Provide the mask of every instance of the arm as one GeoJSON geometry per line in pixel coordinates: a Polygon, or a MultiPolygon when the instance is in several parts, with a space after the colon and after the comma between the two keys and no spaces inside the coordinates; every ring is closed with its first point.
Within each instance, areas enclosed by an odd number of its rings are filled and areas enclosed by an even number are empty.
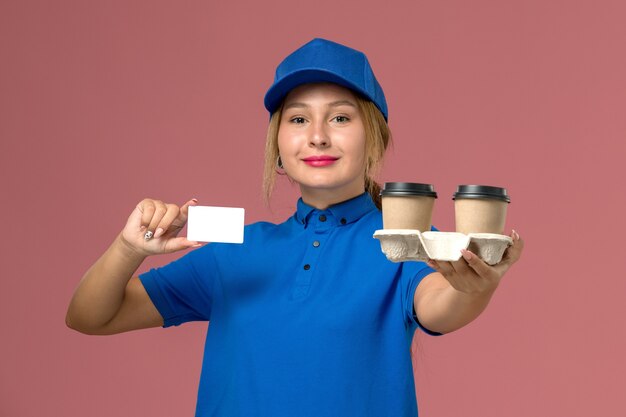
{"type": "Polygon", "coordinates": [[[513,263],[517,261],[521,255],[524,244],[517,233],[512,232],[513,245],[509,247],[502,261],[496,265],[490,267],[469,250],[462,251],[463,257],[457,262],[443,262],[429,261],[429,265],[437,271],[424,278],[415,291],[414,300],[414,308],[421,324],[429,330],[440,333],[448,333],[458,329],[468,324],[479,316],[487,306],[502,277],[513,263]]]}
{"type": "Polygon", "coordinates": [[[188,201],[181,209],[172,204],[166,205],[159,201],[151,200],[143,200],[135,209],[129,218],[125,227],[105,253],[94,263],[84,276],[74,294],[67,311],[66,320],[68,327],[87,334],[113,334],[143,328],[163,326],[163,319],[153,304],[139,279],[133,275],[145,258],[151,254],[168,253],[200,245],[181,237],[176,237],[186,222],[188,206],[195,204],[195,200],[188,201]],[[147,240],[143,237],[148,230],[156,233],[153,239],[147,240]]]}

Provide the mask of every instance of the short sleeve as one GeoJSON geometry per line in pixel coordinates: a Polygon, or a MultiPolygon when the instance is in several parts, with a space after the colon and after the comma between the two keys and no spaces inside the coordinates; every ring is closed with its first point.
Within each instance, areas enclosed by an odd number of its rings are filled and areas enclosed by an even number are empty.
{"type": "Polygon", "coordinates": [[[191,321],[206,321],[210,319],[212,303],[214,282],[217,278],[217,269],[211,245],[205,245],[162,267],[152,269],[139,277],[150,298],[164,320],[164,327],[180,324],[191,321]]]}
{"type": "Polygon", "coordinates": [[[408,324],[412,327],[418,327],[427,334],[435,336],[442,335],[439,333],[431,331],[421,325],[418,320],[414,308],[414,297],[417,287],[423,278],[436,271],[423,262],[404,262],[401,267],[402,269],[401,279],[404,313],[408,324]]]}

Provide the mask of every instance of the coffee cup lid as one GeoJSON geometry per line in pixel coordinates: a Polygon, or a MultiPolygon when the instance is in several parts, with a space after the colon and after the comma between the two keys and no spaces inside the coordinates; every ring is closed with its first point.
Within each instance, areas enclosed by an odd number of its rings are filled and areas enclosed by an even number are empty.
{"type": "Polygon", "coordinates": [[[403,182],[386,182],[383,187],[380,193],[381,196],[423,196],[437,198],[437,195],[432,184],[413,183],[403,182]]]}
{"type": "Polygon", "coordinates": [[[471,199],[496,199],[510,203],[510,199],[505,188],[481,185],[459,185],[456,192],[453,195],[453,200],[458,198],[471,199]]]}

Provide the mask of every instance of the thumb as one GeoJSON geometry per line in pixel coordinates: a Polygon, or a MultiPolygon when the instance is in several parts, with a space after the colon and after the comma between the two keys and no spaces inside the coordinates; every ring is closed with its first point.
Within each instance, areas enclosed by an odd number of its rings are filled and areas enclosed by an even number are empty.
{"type": "Polygon", "coordinates": [[[175,252],[191,248],[197,248],[202,246],[202,244],[196,241],[191,241],[184,237],[178,237],[170,239],[166,242],[165,248],[165,252],[168,253],[175,252]]]}

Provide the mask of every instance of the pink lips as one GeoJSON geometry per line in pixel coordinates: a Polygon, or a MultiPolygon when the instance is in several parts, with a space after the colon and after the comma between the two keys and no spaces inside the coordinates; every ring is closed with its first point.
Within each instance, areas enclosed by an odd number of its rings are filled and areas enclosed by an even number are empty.
{"type": "Polygon", "coordinates": [[[324,155],[320,156],[312,156],[302,159],[306,164],[315,167],[322,167],[327,166],[332,164],[340,158],[324,155]]]}

